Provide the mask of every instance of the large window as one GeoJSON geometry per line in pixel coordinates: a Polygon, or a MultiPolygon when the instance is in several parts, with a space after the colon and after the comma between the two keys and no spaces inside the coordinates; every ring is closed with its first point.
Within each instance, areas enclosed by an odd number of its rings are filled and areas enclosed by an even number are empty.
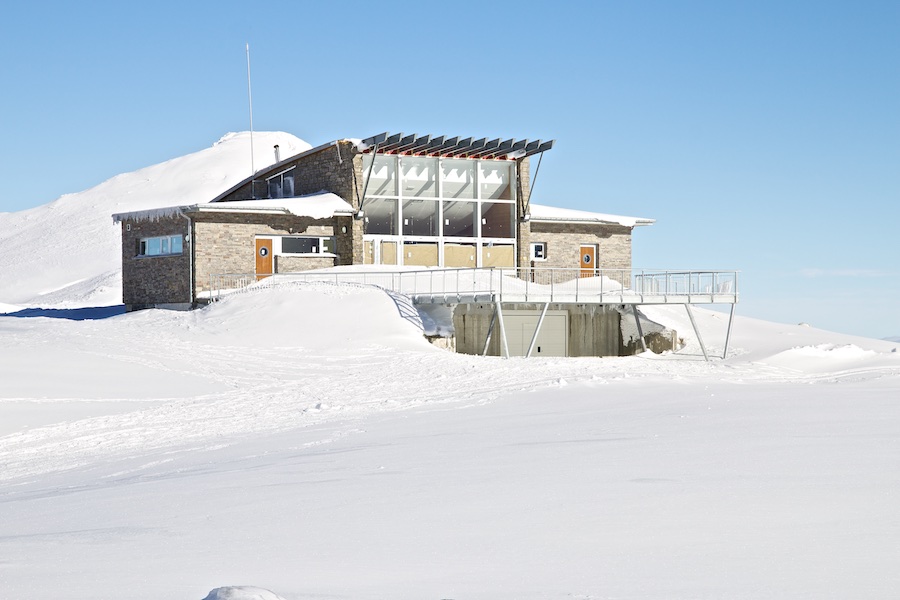
{"type": "Polygon", "coordinates": [[[140,256],[160,256],[182,254],[183,250],[183,243],[181,235],[166,236],[146,238],[141,239],[138,244],[137,254],[140,256]]]}
{"type": "Polygon", "coordinates": [[[267,179],[267,185],[269,198],[289,198],[294,197],[294,177],[295,167],[290,168],[274,176],[267,179]]]}
{"type": "Polygon", "coordinates": [[[516,163],[508,160],[474,159],[370,154],[363,157],[366,195],[363,208],[365,222],[364,233],[372,243],[371,260],[387,264],[385,260],[396,255],[404,264],[461,266],[514,264],[516,199],[515,187],[516,163]],[[385,251],[385,243],[394,244],[389,251],[385,251]],[[489,246],[497,248],[483,252],[489,246]]]}
{"type": "Polygon", "coordinates": [[[393,235],[397,234],[397,224],[398,214],[397,205],[398,201],[395,199],[388,199],[374,198],[369,200],[365,204],[364,209],[366,232],[370,234],[393,235]]]}
{"type": "Polygon", "coordinates": [[[438,219],[438,202],[433,200],[415,199],[412,199],[403,201],[402,211],[403,226],[402,230],[404,235],[419,236],[436,236],[439,234],[438,219]]]}

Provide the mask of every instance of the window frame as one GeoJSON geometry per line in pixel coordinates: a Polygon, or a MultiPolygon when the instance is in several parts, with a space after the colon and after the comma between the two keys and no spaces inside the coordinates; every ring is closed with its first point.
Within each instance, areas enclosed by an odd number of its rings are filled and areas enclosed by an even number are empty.
{"type": "Polygon", "coordinates": [[[275,256],[297,257],[325,257],[334,258],[338,254],[334,252],[336,245],[336,236],[332,235],[286,235],[284,236],[278,236],[273,238],[273,246],[272,251],[275,256]],[[283,243],[284,239],[308,239],[317,240],[318,252],[312,252],[300,253],[292,252],[285,252],[283,249],[283,243]],[[323,251],[327,240],[328,240],[333,251],[323,251]]]}
{"type": "Polygon", "coordinates": [[[169,234],[171,235],[142,237],[138,239],[136,257],[141,258],[153,258],[160,257],[179,256],[184,254],[184,239],[182,234],[169,234]],[[160,252],[150,252],[152,242],[157,242],[160,252]],[[178,246],[178,251],[172,251],[173,244],[178,246]],[[168,250],[165,252],[161,251],[164,246],[168,250]],[[177,244],[172,243],[177,240],[177,244]]]}

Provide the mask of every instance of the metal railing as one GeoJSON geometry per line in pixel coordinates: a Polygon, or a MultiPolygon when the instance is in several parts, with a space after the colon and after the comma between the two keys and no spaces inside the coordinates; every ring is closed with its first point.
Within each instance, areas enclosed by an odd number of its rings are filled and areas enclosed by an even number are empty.
{"type": "Polygon", "coordinates": [[[738,303],[738,271],[603,269],[596,270],[537,268],[480,268],[401,270],[362,269],[358,270],[328,269],[291,273],[280,273],[261,278],[255,274],[210,274],[208,299],[214,301],[229,293],[295,282],[351,283],[376,286],[410,296],[417,303],[512,302],[628,304],[693,304],[738,303]]]}

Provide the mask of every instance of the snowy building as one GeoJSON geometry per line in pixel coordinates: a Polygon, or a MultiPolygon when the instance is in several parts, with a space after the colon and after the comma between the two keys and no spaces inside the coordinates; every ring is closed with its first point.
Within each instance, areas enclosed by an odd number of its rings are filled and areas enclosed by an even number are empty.
{"type": "Polygon", "coordinates": [[[454,268],[495,267],[500,268],[545,267],[577,269],[583,277],[599,273],[599,269],[631,269],[631,234],[634,227],[651,224],[653,220],[531,205],[531,159],[552,148],[553,141],[467,139],[385,133],[362,140],[337,140],[277,161],[207,203],[113,215],[122,228],[123,300],[129,310],[151,307],[189,308],[210,294],[213,277],[222,274],[252,274],[256,277],[335,266],[365,264],[454,268]]]}

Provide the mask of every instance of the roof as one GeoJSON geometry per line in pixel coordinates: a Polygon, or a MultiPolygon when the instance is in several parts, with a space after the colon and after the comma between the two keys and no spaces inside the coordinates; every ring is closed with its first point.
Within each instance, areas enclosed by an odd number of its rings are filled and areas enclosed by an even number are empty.
{"type": "Polygon", "coordinates": [[[150,220],[168,217],[176,214],[209,213],[272,214],[290,214],[295,216],[322,219],[338,215],[352,215],[355,211],[348,203],[335,194],[323,191],[313,194],[291,198],[233,201],[197,204],[115,214],[113,218],[116,223],[125,220],[150,220]]]}
{"type": "Polygon", "coordinates": [[[516,159],[547,151],[553,147],[555,140],[546,141],[538,140],[516,140],[511,138],[506,140],[482,138],[477,140],[472,137],[468,138],[411,134],[406,136],[402,133],[393,134],[386,132],[361,140],[357,147],[364,153],[376,152],[387,154],[398,154],[414,156],[428,156],[495,159],[516,159]]]}
{"type": "Polygon", "coordinates": [[[535,204],[530,204],[531,221],[536,222],[581,223],[589,223],[612,224],[628,227],[644,226],[653,224],[655,220],[646,218],[615,215],[569,209],[565,209],[535,204]]]}

